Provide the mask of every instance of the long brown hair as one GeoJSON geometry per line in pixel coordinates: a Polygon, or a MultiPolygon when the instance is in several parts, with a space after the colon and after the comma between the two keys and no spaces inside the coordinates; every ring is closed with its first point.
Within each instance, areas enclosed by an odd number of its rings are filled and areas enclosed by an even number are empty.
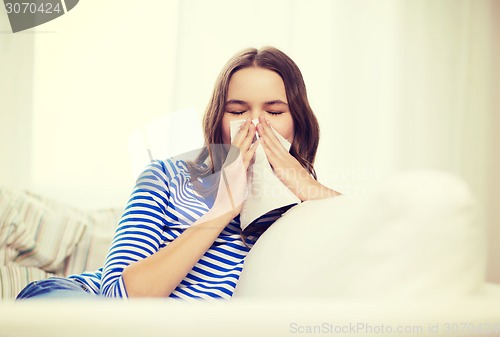
{"type": "Polygon", "coordinates": [[[300,70],[293,60],[277,48],[271,47],[265,47],[260,49],[250,48],[243,50],[232,57],[219,74],[210,100],[205,112],[203,120],[203,126],[205,146],[196,161],[200,164],[210,157],[209,166],[203,171],[198,168],[198,176],[213,173],[221,167],[225,158],[221,151],[212,151],[210,144],[222,144],[222,119],[225,112],[225,106],[229,83],[233,74],[239,70],[250,67],[259,67],[274,71],[283,79],[290,112],[293,120],[294,130],[293,142],[290,148],[290,154],[297,159],[302,166],[317,180],[316,173],[313,166],[319,142],[319,126],[316,118],[309,104],[305,84],[300,70]]]}

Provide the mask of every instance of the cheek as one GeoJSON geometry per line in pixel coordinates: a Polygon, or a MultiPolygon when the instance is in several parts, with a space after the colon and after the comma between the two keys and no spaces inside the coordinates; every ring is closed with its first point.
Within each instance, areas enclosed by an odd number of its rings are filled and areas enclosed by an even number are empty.
{"type": "Polygon", "coordinates": [[[293,141],[294,131],[294,127],[292,118],[290,117],[286,119],[281,121],[272,121],[271,119],[271,124],[276,131],[283,137],[289,141],[291,144],[293,141]]]}

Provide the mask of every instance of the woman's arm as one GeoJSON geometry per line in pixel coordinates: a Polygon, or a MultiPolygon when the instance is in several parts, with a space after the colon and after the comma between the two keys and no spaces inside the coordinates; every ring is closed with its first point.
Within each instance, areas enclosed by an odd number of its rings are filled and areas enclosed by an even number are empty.
{"type": "Polygon", "coordinates": [[[198,261],[210,247],[221,232],[234,217],[234,213],[228,212],[227,213],[201,223],[195,224],[186,230],[172,242],[154,254],[144,259],[130,265],[123,270],[123,279],[129,297],[164,297],[169,296],[198,261]]]}
{"type": "Polygon", "coordinates": [[[106,258],[102,276],[101,295],[108,297],[131,297],[144,296],[151,297],[168,296],[183,279],[214,241],[223,229],[237,214],[231,211],[225,190],[220,188],[216,201],[210,210],[188,227],[177,222],[177,216],[173,213],[178,205],[172,195],[175,191],[171,189],[169,176],[166,166],[159,162],[153,162],[140,176],[123,214],[106,258]]]}
{"type": "Polygon", "coordinates": [[[212,208],[181,234],[166,246],[150,254],[144,254],[143,258],[125,266],[117,285],[119,290],[121,281],[128,297],[162,297],[170,295],[210,247],[222,231],[234,217],[238,215],[241,209],[245,193],[247,170],[249,163],[255,152],[256,144],[252,146],[251,142],[255,134],[255,127],[248,121],[240,130],[239,134],[235,139],[232,149],[238,149],[230,164],[224,165],[219,182],[217,197],[212,208]]]}

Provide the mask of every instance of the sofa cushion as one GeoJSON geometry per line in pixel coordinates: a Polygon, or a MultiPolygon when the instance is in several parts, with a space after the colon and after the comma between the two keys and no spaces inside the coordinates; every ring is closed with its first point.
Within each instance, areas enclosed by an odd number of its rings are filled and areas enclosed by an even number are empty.
{"type": "Polygon", "coordinates": [[[17,252],[13,260],[9,262],[28,267],[36,267],[52,273],[59,273],[63,271],[65,259],[71,255],[86,229],[87,221],[79,214],[75,210],[41,198],[26,192],[14,190],[2,189],[0,195],[1,212],[0,217],[0,230],[3,234],[5,245],[17,252]]]}
{"type": "Polygon", "coordinates": [[[103,265],[106,255],[121,213],[120,209],[107,209],[88,211],[80,210],[57,201],[26,191],[5,188],[0,188],[0,266],[3,272],[2,289],[3,299],[20,290],[28,283],[34,280],[47,277],[47,275],[66,276],[97,269],[103,265]]]}
{"type": "Polygon", "coordinates": [[[477,216],[476,202],[463,180],[452,174],[436,171],[421,170],[401,173],[373,189],[364,198],[353,198],[345,196],[306,202],[292,208],[271,226],[259,239],[247,257],[234,297],[260,297],[264,298],[289,297],[382,299],[411,297],[426,298],[457,296],[474,292],[484,281],[486,258],[485,229],[482,222],[477,216]]]}

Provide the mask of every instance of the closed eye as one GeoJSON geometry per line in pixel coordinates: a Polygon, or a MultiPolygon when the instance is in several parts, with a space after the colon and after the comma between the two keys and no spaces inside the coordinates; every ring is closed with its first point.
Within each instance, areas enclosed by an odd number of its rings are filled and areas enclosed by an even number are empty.
{"type": "Polygon", "coordinates": [[[285,113],[282,111],[267,111],[269,114],[274,115],[279,115],[285,113]]]}
{"type": "Polygon", "coordinates": [[[246,112],[247,111],[226,111],[229,113],[236,115],[240,115],[246,112]]]}

